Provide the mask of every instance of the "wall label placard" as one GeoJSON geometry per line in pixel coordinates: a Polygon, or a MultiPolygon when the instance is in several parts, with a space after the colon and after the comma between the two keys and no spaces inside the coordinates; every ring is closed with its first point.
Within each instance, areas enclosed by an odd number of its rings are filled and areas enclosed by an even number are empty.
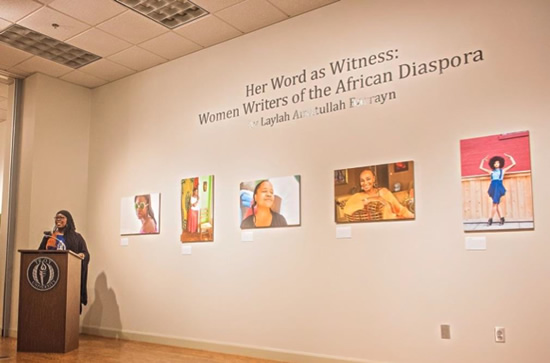
{"type": "Polygon", "coordinates": [[[304,68],[294,74],[274,76],[267,81],[247,84],[244,88],[244,95],[246,99],[241,105],[218,111],[208,111],[198,114],[198,120],[201,126],[246,116],[251,117],[264,112],[276,112],[268,116],[261,116],[248,122],[249,127],[265,126],[270,127],[281,123],[367,105],[383,105],[388,101],[394,100],[398,97],[395,91],[351,97],[341,97],[346,93],[360,90],[405,79],[431,74],[441,75],[453,69],[479,62],[484,60],[482,50],[471,51],[448,57],[444,57],[427,61],[417,61],[398,63],[399,49],[391,49],[360,57],[347,57],[331,61],[326,66],[310,70],[304,68]],[[288,106],[321,99],[323,104],[302,109],[282,110],[288,106]],[[389,64],[397,66],[389,70],[376,72],[370,70],[381,64],[389,64]],[[291,93],[272,97],[268,96],[269,92],[278,92],[287,89],[294,89],[291,93]],[[339,95],[339,99],[327,99],[339,95]],[[358,74],[350,72],[362,72],[358,74]]]}

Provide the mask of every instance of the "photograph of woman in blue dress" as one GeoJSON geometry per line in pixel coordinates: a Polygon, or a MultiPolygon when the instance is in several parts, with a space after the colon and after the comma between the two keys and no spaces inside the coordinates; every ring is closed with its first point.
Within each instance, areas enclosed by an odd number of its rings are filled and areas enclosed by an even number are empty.
{"type": "Polygon", "coordinates": [[[481,160],[479,168],[489,174],[491,178],[491,182],[488,191],[488,193],[492,200],[492,206],[489,220],[487,225],[492,226],[495,211],[500,221],[500,225],[504,225],[505,219],[500,210],[500,202],[502,197],[507,193],[503,183],[504,174],[517,164],[511,155],[504,153],[504,155],[510,159],[511,165],[504,167],[505,163],[505,159],[500,156],[494,156],[489,160],[488,164],[491,170],[484,167],[484,165],[488,158],[488,155],[481,160]]]}

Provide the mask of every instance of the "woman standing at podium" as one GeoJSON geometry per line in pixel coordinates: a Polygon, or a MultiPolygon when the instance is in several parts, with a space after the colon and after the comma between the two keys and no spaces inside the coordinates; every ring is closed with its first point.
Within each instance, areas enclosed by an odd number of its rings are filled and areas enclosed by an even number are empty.
{"type": "Polygon", "coordinates": [[[55,218],[55,225],[53,233],[46,233],[39,247],[40,250],[69,250],[77,254],[82,258],[81,273],[80,311],[82,312],[82,305],[87,305],[87,275],[90,258],[86,243],[83,237],[76,231],[76,227],[72,215],[67,210],[62,210],[57,212],[55,218]]]}

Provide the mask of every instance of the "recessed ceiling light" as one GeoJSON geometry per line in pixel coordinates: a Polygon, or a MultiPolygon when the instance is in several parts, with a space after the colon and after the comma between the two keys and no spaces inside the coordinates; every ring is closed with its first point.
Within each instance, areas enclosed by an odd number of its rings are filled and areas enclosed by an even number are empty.
{"type": "Polygon", "coordinates": [[[75,69],[76,69],[100,59],[101,57],[48,36],[16,24],[15,24],[0,32],[0,41],[13,47],[33,54],[75,69]]]}
{"type": "Polygon", "coordinates": [[[209,12],[188,0],[114,0],[117,2],[171,29],[192,21],[208,14],[209,12]]]}

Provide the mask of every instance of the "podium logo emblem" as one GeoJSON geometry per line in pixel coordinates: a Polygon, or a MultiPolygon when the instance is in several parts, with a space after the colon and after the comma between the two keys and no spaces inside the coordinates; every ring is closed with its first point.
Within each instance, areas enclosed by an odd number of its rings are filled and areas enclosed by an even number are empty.
{"type": "Polygon", "coordinates": [[[48,257],[38,257],[29,264],[27,271],[27,277],[28,281],[33,288],[39,291],[46,291],[51,289],[58,283],[60,275],[58,266],[54,260],[48,257]]]}

